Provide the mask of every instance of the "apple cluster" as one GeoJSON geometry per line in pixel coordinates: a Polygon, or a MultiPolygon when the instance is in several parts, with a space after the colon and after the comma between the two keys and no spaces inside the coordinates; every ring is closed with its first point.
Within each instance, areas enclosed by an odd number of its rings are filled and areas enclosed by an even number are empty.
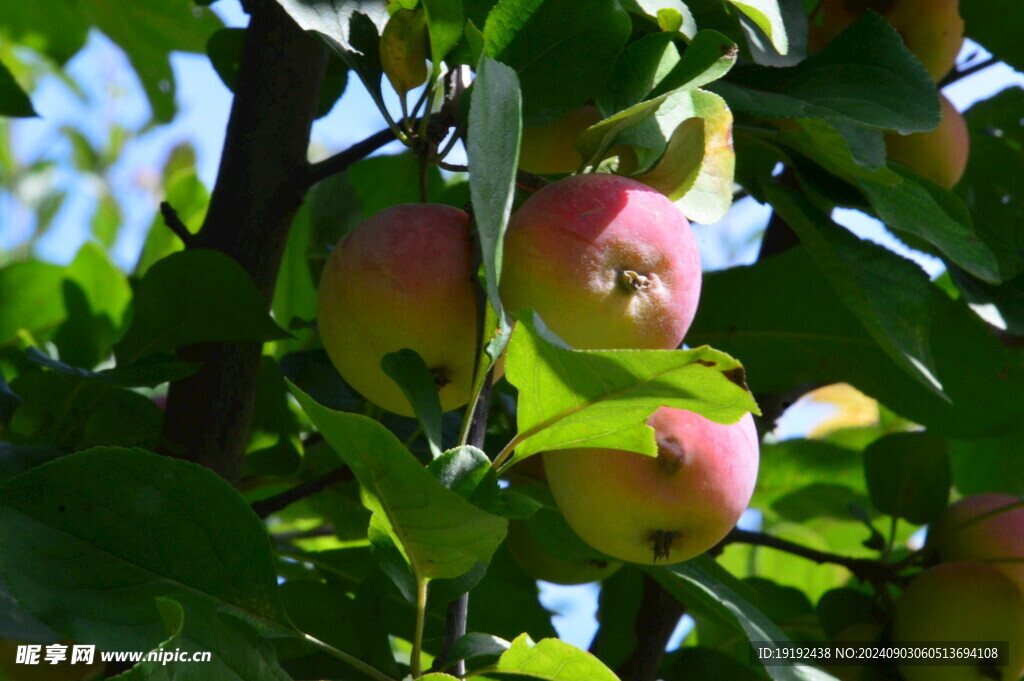
{"type": "MultiPolygon", "coordinates": [[[[582,174],[555,181],[535,193],[512,215],[505,240],[501,296],[508,311],[534,310],[551,331],[577,349],[678,349],[695,315],[702,285],[700,257],[690,224],[670,200],[645,184],[614,174],[582,174]]],[[[325,349],[347,383],[377,405],[407,416],[413,412],[402,390],[379,367],[385,354],[410,347],[425,359],[445,411],[466,404],[470,394],[478,325],[469,216],[464,211],[440,204],[410,204],[389,208],[361,223],[337,244],[323,269],[318,296],[318,322],[325,349]]],[[[657,458],[618,450],[571,449],[542,455],[551,492],[570,526],[591,546],[615,559],[640,563],[679,562],[704,552],[728,533],[748,504],[757,474],[759,445],[751,415],[732,425],[722,425],[680,409],[661,408],[649,418],[658,444],[657,458]]],[[[528,537],[516,536],[509,545],[522,553],[533,546],[528,537]]]]}
{"type": "Polygon", "coordinates": [[[1001,681],[1016,681],[1024,671],[1024,505],[1013,495],[991,493],[968,496],[953,504],[929,532],[927,545],[940,562],[913,579],[895,605],[892,634],[894,641],[1009,641],[1009,658],[1006,666],[955,666],[949,667],[905,666],[900,670],[907,681],[955,681],[986,678],[1001,681]]]}
{"type": "MultiPolygon", "coordinates": [[[[811,22],[808,40],[811,51],[821,49],[852,24],[865,11],[872,10],[882,14],[902,37],[906,46],[919,60],[934,82],[938,83],[952,70],[964,41],[964,23],[959,13],[959,0],[821,0],[811,22]]],[[[958,183],[966,168],[969,152],[969,133],[963,117],[946,97],[940,93],[941,117],[939,126],[931,131],[906,135],[891,132],[885,136],[888,157],[942,187],[950,189],[958,183]]]]}

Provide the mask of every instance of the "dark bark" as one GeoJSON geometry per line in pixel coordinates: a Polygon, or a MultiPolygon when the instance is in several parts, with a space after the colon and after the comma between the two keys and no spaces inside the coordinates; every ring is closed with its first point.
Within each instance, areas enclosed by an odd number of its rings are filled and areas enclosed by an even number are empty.
{"type": "MultiPolygon", "coordinates": [[[[292,21],[275,1],[261,0],[250,3],[251,15],[218,175],[204,224],[191,245],[221,251],[238,261],[254,280],[269,310],[281,258],[291,222],[304,197],[309,137],[327,61],[326,49],[292,21]]],[[[260,358],[259,343],[213,343],[185,348],[180,353],[184,359],[201,362],[204,367],[191,377],[170,385],[163,435],[164,452],[206,465],[233,483],[237,483],[251,423],[260,358]]]]}
{"type": "Polygon", "coordinates": [[[637,646],[632,655],[616,672],[625,681],[655,681],[658,677],[658,671],[665,654],[666,646],[679,621],[685,612],[684,606],[650,576],[644,575],[642,599],[635,621],[635,628],[637,639],[637,646]]]}

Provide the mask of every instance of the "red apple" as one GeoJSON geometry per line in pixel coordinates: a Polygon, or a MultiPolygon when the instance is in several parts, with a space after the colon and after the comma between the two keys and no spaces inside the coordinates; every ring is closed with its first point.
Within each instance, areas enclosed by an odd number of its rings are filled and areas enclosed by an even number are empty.
{"type": "Polygon", "coordinates": [[[636,181],[615,175],[587,174],[569,177],[546,186],[527,200],[513,215],[506,234],[501,292],[506,309],[515,312],[528,307],[534,309],[553,332],[575,348],[590,349],[632,348],[669,349],[679,346],[695,315],[701,287],[700,256],[688,221],[664,195],[636,181]]]}
{"type": "Polygon", "coordinates": [[[747,413],[737,424],[721,425],[689,411],[664,407],[655,412],[647,423],[654,428],[658,447],[658,457],[611,449],[572,449],[547,452],[543,456],[551,492],[571,528],[591,546],[612,557],[640,564],[673,563],[687,560],[711,548],[727,534],[745,510],[753,492],[758,469],[759,443],[752,416],[747,413]]]}
{"type": "Polygon", "coordinates": [[[991,666],[982,659],[959,666],[899,665],[905,681],[1017,681],[1024,669],[1024,596],[1012,581],[993,567],[981,563],[957,562],[942,564],[923,573],[913,580],[897,602],[894,612],[892,635],[894,643],[907,642],[930,644],[1009,641],[1009,664],[1005,666],[991,666]]]}
{"type": "Polygon", "coordinates": [[[421,354],[434,379],[444,411],[456,408],[469,401],[477,339],[476,299],[469,215],[451,206],[432,204],[408,204],[389,208],[364,221],[338,243],[325,264],[319,285],[317,316],[324,347],[341,376],[364,397],[387,410],[406,416],[414,413],[401,389],[380,367],[381,359],[387,354],[407,347],[421,354]]]}
{"type": "Polygon", "coordinates": [[[984,562],[1006,574],[1024,591],[1024,506],[1009,507],[1021,503],[1019,498],[1009,494],[986,493],[964,497],[952,505],[929,532],[928,543],[935,548],[942,561],[973,561],[984,562]],[[1005,512],[992,515],[987,514],[1003,508],[1009,508],[1005,512]],[[983,515],[988,516],[980,521],[974,520],[983,515]]]}

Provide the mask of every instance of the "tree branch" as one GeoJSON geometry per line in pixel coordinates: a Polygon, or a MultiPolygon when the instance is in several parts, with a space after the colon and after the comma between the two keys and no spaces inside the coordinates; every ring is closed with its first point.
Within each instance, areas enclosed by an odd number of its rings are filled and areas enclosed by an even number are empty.
{"type": "Polygon", "coordinates": [[[303,499],[322,491],[336,483],[354,479],[352,472],[346,467],[340,467],[325,474],[296,486],[283,492],[251,504],[253,511],[261,518],[265,518],[303,499]]]}
{"type": "Polygon", "coordinates": [[[304,186],[309,187],[326,178],[345,171],[354,163],[368,156],[372,153],[396,139],[393,131],[389,128],[385,128],[339,153],[315,164],[310,165],[305,175],[304,186]]]}
{"type": "MultiPolygon", "coordinates": [[[[218,176],[202,229],[193,239],[194,246],[218,250],[235,259],[252,278],[269,309],[285,242],[294,216],[306,191],[295,179],[306,175],[308,141],[328,57],[323,44],[300,29],[276,1],[253,0],[218,176]]],[[[210,343],[179,350],[181,358],[203,364],[196,374],[170,385],[161,446],[163,452],[208,466],[232,483],[237,484],[251,424],[262,347],[257,343],[210,343]]]]}
{"type": "Polygon", "coordinates": [[[819,564],[835,564],[846,568],[860,579],[870,582],[878,582],[891,581],[904,566],[898,563],[891,563],[887,561],[863,558],[853,558],[809,548],[790,541],[762,533],[734,528],[715,548],[719,549],[729,544],[740,543],[772,548],[805,558],[819,564]]]}
{"type": "Polygon", "coordinates": [[[966,67],[957,69],[952,71],[943,78],[938,84],[938,88],[942,89],[968,77],[978,72],[1000,63],[1002,61],[995,57],[990,57],[981,61],[966,67]]]}
{"type": "Polygon", "coordinates": [[[617,674],[623,679],[630,681],[656,681],[667,644],[685,611],[685,607],[651,577],[645,574],[643,578],[642,600],[635,621],[637,645],[631,657],[617,670],[617,674]]]}
{"type": "Polygon", "coordinates": [[[166,225],[182,242],[186,248],[190,248],[194,246],[194,236],[189,230],[170,203],[166,201],[162,201],[159,206],[160,211],[166,225]]]}

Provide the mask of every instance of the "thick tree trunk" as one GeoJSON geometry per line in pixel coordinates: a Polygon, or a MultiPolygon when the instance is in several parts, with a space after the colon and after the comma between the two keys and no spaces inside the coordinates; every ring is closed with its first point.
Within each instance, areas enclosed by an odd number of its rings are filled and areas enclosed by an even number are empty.
{"type": "MultiPolygon", "coordinates": [[[[291,222],[304,197],[309,137],[327,61],[327,50],[314,38],[302,31],[273,0],[251,2],[251,16],[217,179],[204,224],[193,245],[222,251],[239,262],[255,281],[269,308],[285,242],[291,222]]],[[[170,386],[163,435],[165,452],[206,465],[233,483],[237,483],[250,428],[260,361],[260,345],[253,343],[218,343],[184,348],[181,357],[204,364],[198,373],[170,386]]]]}

